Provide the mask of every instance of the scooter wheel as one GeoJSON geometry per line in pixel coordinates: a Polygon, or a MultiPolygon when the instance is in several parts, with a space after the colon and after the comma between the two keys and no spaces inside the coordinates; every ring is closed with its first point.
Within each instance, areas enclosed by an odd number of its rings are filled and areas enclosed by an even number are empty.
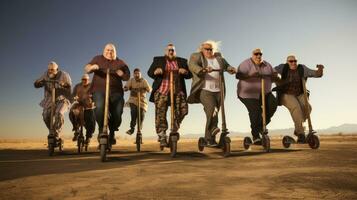
{"type": "Polygon", "coordinates": [[[170,140],[169,143],[170,147],[171,155],[172,158],[176,157],[177,149],[177,145],[178,137],[176,136],[170,136],[170,140]]]}
{"type": "Polygon", "coordinates": [[[205,139],[206,138],[200,137],[198,141],[198,148],[201,153],[204,149],[205,145],[206,142],[205,139]]]}
{"type": "Polygon", "coordinates": [[[100,144],[100,153],[101,161],[104,162],[106,161],[106,157],[107,147],[105,146],[108,146],[104,144],[100,144]]]}
{"type": "Polygon", "coordinates": [[[140,152],[141,150],[142,138],[139,136],[137,136],[136,141],[136,146],[137,152],[140,152]]]}
{"type": "Polygon", "coordinates": [[[223,149],[224,157],[226,157],[230,156],[231,150],[231,145],[230,147],[231,139],[229,137],[225,137],[224,140],[224,145],[223,149]]]}
{"type": "Polygon", "coordinates": [[[84,138],[80,136],[79,136],[77,140],[77,150],[78,154],[82,152],[83,151],[84,143],[84,138]]]}
{"type": "Polygon", "coordinates": [[[54,152],[54,145],[52,144],[48,144],[48,150],[49,156],[53,156],[54,152]]]}
{"type": "Polygon", "coordinates": [[[267,134],[263,134],[262,139],[262,146],[263,146],[265,151],[268,152],[270,152],[270,139],[268,135],[267,134]]]}
{"type": "Polygon", "coordinates": [[[62,153],[63,149],[64,144],[63,146],[64,143],[62,139],[60,137],[59,141],[59,145],[58,145],[60,153],[61,151],[62,153]]]}
{"type": "Polygon", "coordinates": [[[250,137],[245,137],[243,141],[243,146],[245,150],[248,150],[249,149],[251,144],[253,143],[250,137]]]}
{"type": "Polygon", "coordinates": [[[319,137],[316,135],[311,135],[308,140],[308,143],[311,149],[318,149],[320,145],[319,137]]]}
{"type": "Polygon", "coordinates": [[[282,145],[283,143],[284,148],[289,148],[291,145],[291,139],[293,139],[289,136],[284,136],[282,140],[282,145]]]}

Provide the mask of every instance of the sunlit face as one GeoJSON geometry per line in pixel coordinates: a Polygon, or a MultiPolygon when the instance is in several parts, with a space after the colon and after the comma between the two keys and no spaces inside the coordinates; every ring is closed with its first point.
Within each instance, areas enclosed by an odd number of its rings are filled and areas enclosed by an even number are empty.
{"type": "Polygon", "coordinates": [[[165,51],[165,55],[169,57],[171,59],[176,57],[176,51],[175,46],[171,45],[168,45],[165,51]]]}
{"type": "Polygon", "coordinates": [[[134,74],[134,78],[137,80],[141,78],[141,72],[139,71],[135,71],[134,74]]]}
{"type": "Polygon", "coordinates": [[[208,44],[204,44],[202,47],[202,52],[204,56],[204,57],[208,58],[212,58],[214,56],[213,49],[212,45],[208,44]]]}
{"type": "Polygon", "coordinates": [[[255,64],[260,64],[262,61],[262,55],[263,55],[260,49],[257,49],[253,51],[252,54],[252,59],[255,64]]]}
{"type": "Polygon", "coordinates": [[[84,85],[85,86],[89,84],[90,83],[89,78],[83,78],[81,79],[82,85],[84,85]]]}
{"type": "Polygon", "coordinates": [[[103,52],[103,56],[107,59],[110,60],[114,60],[116,58],[115,51],[115,47],[112,45],[108,45],[110,44],[106,45],[103,52]]]}
{"type": "Polygon", "coordinates": [[[51,62],[48,66],[48,68],[47,73],[50,78],[54,78],[58,72],[58,66],[52,63],[51,62]]]}
{"type": "Polygon", "coordinates": [[[290,69],[294,70],[297,69],[297,58],[296,60],[295,56],[290,56],[287,58],[287,62],[288,64],[290,69]]]}

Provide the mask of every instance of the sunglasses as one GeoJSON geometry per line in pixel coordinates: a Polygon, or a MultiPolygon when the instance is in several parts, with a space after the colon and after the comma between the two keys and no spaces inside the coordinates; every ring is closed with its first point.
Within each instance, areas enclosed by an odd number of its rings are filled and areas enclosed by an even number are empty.
{"type": "Polygon", "coordinates": [[[264,54],[260,53],[254,53],[255,56],[259,56],[258,55],[262,56],[264,54]]]}
{"type": "Polygon", "coordinates": [[[203,48],[207,51],[213,51],[213,49],[211,48],[203,48]]]}
{"type": "Polygon", "coordinates": [[[172,52],[176,51],[174,50],[176,49],[170,49],[167,51],[172,52]]]}
{"type": "Polygon", "coordinates": [[[292,63],[297,63],[297,60],[290,60],[287,62],[292,63]]]}

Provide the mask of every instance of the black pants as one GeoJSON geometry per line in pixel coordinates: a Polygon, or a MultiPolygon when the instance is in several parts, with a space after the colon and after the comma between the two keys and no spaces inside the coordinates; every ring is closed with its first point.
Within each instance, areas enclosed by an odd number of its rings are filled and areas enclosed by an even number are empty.
{"type": "MultiPolygon", "coordinates": [[[[130,128],[134,130],[138,119],[138,106],[137,106],[134,104],[130,103],[131,117],[130,128]]],[[[140,127],[142,130],[142,126],[145,115],[145,110],[141,108],[140,109],[140,113],[141,111],[140,115],[141,119],[140,127]]]]}
{"type": "MultiPolygon", "coordinates": [[[[259,133],[263,132],[262,131],[262,124],[263,126],[262,119],[262,110],[261,105],[262,107],[261,96],[259,99],[247,98],[243,98],[239,97],[240,101],[245,105],[248,111],[251,127],[251,132],[254,139],[260,137],[259,133]]],[[[267,123],[268,125],[271,120],[272,115],[273,116],[276,111],[277,107],[277,101],[275,97],[272,93],[268,93],[265,98],[266,110],[266,125],[267,123]]]]}
{"type": "MultiPolygon", "coordinates": [[[[114,132],[117,131],[121,124],[122,120],[122,116],[124,104],[124,99],[122,94],[118,93],[114,93],[109,95],[109,107],[108,111],[109,111],[108,115],[109,119],[108,120],[108,124],[111,136],[113,137],[114,136],[114,132]]],[[[105,93],[97,92],[96,91],[93,95],[93,99],[95,103],[96,106],[95,111],[96,120],[99,127],[99,133],[103,132],[104,114],[105,93]]]]}
{"type": "MultiPolygon", "coordinates": [[[[95,114],[94,109],[87,109],[89,110],[84,110],[84,126],[86,130],[86,137],[91,137],[95,130],[95,114]]],[[[71,110],[69,114],[70,121],[72,122],[74,128],[77,129],[79,128],[80,121],[80,117],[75,115],[72,110],[71,110]]]]}

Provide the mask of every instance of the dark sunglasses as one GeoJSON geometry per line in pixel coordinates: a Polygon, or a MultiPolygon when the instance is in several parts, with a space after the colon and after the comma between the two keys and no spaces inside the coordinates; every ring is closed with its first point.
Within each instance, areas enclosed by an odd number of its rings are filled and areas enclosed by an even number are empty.
{"type": "Polygon", "coordinates": [[[255,56],[259,56],[258,55],[262,56],[264,54],[260,53],[254,53],[255,56]]]}
{"type": "Polygon", "coordinates": [[[170,49],[167,51],[172,52],[176,51],[174,50],[176,49],[170,49]]]}
{"type": "Polygon", "coordinates": [[[287,62],[292,63],[297,63],[297,60],[290,60],[287,62]]]}
{"type": "Polygon", "coordinates": [[[211,48],[203,48],[207,51],[213,51],[213,49],[211,48]]]}

